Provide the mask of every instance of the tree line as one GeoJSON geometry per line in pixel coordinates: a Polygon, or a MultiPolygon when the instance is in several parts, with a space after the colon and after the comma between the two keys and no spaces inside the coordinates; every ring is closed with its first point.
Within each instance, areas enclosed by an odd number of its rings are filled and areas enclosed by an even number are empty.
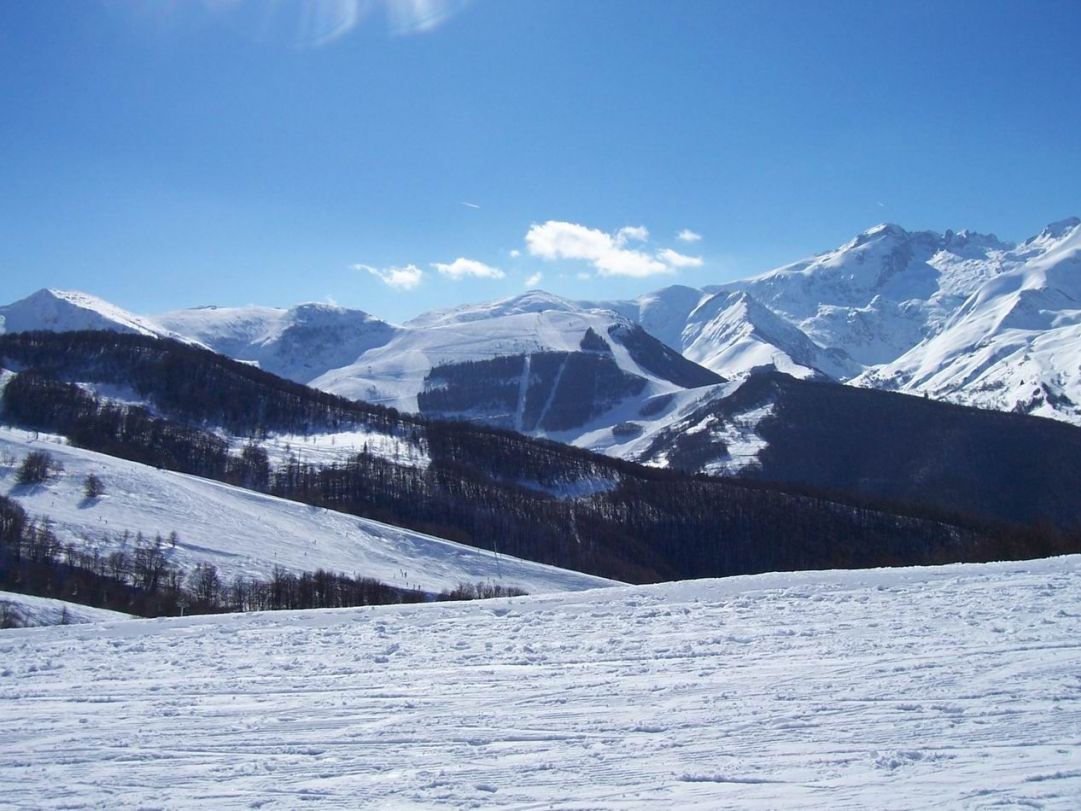
{"type": "Polygon", "coordinates": [[[90,381],[128,388],[153,406],[156,412],[202,426],[212,426],[236,435],[276,432],[298,434],[365,427],[377,432],[407,435],[422,423],[391,408],[353,401],[282,379],[251,365],[238,362],[206,349],[168,339],[103,331],[41,332],[0,334],[0,366],[12,369],[35,370],[58,380],[90,381]]]}
{"type": "Polygon", "coordinates": [[[125,535],[109,554],[61,542],[46,521],[31,520],[20,505],[8,497],[0,496],[0,589],[58,599],[148,617],[240,611],[324,608],[421,602],[430,596],[418,590],[394,587],[372,578],[350,576],[321,569],[297,574],[277,567],[269,579],[239,576],[225,580],[214,565],[203,561],[187,572],[170,562],[170,540],[159,535],[152,539],[125,535]]]}
{"type": "Polygon", "coordinates": [[[1081,533],[1015,526],[944,514],[941,509],[776,483],[713,478],[645,467],[562,445],[468,423],[425,420],[342,400],[277,378],[212,353],[150,338],[102,333],[71,333],[0,336],[0,358],[16,343],[23,363],[38,362],[9,381],[3,395],[4,418],[23,427],[64,434],[76,445],[173,470],[203,476],[425,532],[485,549],[631,582],[814,568],[906,565],[1032,557],[1081,549],[1081,533]],[[369,418],[383,421],[381,430],[422,443],[431,461],[424,467],[405,466],[365,452],[333,465],[316,466],[291,460],[273,469],[258,442],[260,433],[283,424],[267,416],[285,414],[308,415],[307,427],[369,418]],[[253,440],[235,453],[215,431],[214,411],[193,392],[193,404],[159,392],[185,387],[167,378],[170,373],[197,376],[193,367],[210,363],[224,386],[237,383],[254,404],[245,421],[237,405],[228,429],[253,440]],[[151,358],[144,382],[156,409],[170,401],[168,416],[144,408],[108,402],[57,376],[78,372],[80,380],[121,379],[123,370],[140,364],[144,355],[151,358]],[[600,482],[599,491],[587,498],[561,498],[560,491],[582,481],[600,482]],[[166,362],[174,351],[180,356],[175,364],[166,362]]]}

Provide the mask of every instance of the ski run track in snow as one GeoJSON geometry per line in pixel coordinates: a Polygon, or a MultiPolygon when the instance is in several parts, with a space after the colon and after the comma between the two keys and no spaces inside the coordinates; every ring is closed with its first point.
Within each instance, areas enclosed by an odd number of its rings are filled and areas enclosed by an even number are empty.
{"type": "Polygon", "coordinates": [[[0,632],[0,805],[12,808],[824,808],[1079,808],[1081,797],[1081,556],[1030,562],[887,570],[775,574],[463,603],[124,621],[0,632]]]}

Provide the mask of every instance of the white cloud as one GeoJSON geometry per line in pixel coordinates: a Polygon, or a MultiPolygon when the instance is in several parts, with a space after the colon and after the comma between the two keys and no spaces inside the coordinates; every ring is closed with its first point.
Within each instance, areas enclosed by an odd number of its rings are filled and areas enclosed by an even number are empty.
{"type": "Polygon", "coordinates": [[[528,277],[525,281],[525,286],[529,288],[534,288],[539,285],[543,278],[543,273],[537,272],[528,277]]]}
{"type": "Polygon", "coordinates": [[[586,281],[592,278],[591,274],[587,272],[580,272],[576,274],[576,278],[581,281],[586,281]]]}
{"type": "MultiPolygon", "coordinates": [[[[205,0],[202,4],[186,4],[188,8],[207,9],[229,23],[230,27],[262,43],[302,48],[316,48],[330,43],[346,35],[361,23],[367,15],[370,6],[362,0],[297,0],[291,3],[269,3],[262,0],[205,0]]],[[[155,0],[138,0],[138,4],[144,6],[156,5],[164,15],[185,4],[155,2],[155,0]]]]}
{"type": "Polygon", "coordinates": [[[504,278],[505,274],[502,270],[488,265],[476,260],[460,257],[449,263],[431,263],[433,267],[441,274],[457,280],[467,277],[498,279],[504,278]]]}
{"type": "Polygon", "coordinates": [[[460,205],[468,208],[475,209],[481,209],[480,205],[471,202],[465,201],[461,201],[460,205]]]}
{"type": "Polygon", "coordinates": [[[384,0],[380,3],[368,0],[208,0],[186,2],[157,0],[118,0],[117,5],[130,6],[140,13],[169,23],[183,14],[188,16],[210,14],[228,24],[230,28],[262,43],[304,48],[313,48],[326,45],[348,34],[364,22],[376,8],[382,6],[390,32],[395,35],[421,34],[433,30],[464,9],[471,0],[384,0]]]}
{"type": "Polygon", "coordinates": [[[645,242],[649,240],[649,230],[644,226],[629,226],[619,229],[616,234],[615,239],[616,244],[621,247],[630,241],[645,242]]]}
{"type": "Polygon", "coordinates": [[[628,238],[637,238],[643,234],[648,237],[648,231],[641,227],[621,230],[614,236],[600,230],[573,223],[551,220],[541,224],[533,224],[524,238],[530,254],[547,260],[570,259],[584,260],[590,262],[601,276],[626,276],[640,278],[658,274],[672,272],[672,268],[661,261],[641,251],[626,249],[623,245],[628,238]]]}
{"type": "Polygon", "coordinates": [[[391,267],[382,269],[360,264],[351,266],[356,270],[365,271],[376,277],[390,287],[401,290],[411,290],[419,286],[424,277],[424,272],[414,265],[407,265],[403,267],[391,267]]]}
{"type": "Polygon", "coordinates": [[[516,258],[520,257],[521,253],[520,250],[516,249],[512,249],[509,253],[510,258],[516,258]]]}
{"type": "Polygon", "coordinates": [[[656,257],[671,267],[679,268],[700,267],[703,265],[703,259],[700,257],[687,256],[679,253],[669,248],[659,250],[656,257]]]}
{"type": "Polygon", "coordinates": [[[702,240],[702,235],[689,229],[685,228],[678,233],[676,238],[680,241],[687,243],[694,243],[702,240]]]}
{"type": "Polygon", "coordinates": [[[418,34],[434,30],[467,6],[470,0],[388,0],[384,4],[391,32],[400,35],[418,34]]]}

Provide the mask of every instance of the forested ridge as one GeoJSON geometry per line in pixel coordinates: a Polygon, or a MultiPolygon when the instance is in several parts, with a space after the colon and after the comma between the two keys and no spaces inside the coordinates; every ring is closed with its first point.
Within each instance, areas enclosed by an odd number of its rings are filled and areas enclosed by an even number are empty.
{"type": "MultiPolygon", "coordinates": [[[[918,503],[928,509],[951,511],[1025,525],[1048,523],[1070,533],[1081,527],[1081,428],[1060,421],[956,405],[920,397],[795,378],[779,373],[763,373],[752,376],[728,398],[708,403],[685,419],[688,425],[717,420],[720,424],[749,411],[769,407],[769,412],[754,429],[765,445],[743,476],[788,485],[793,483],[895,503],[918,503]]],[[[653,452],[661,451],[681,466],[694,467],[724,454],[724,447],[708,431],[682,432],[678,426],[655,441],[653,452]]]]}
{"type": "Polygon", "coordinates": [[[109,333],[27,333],[0,337],[0,365],[22,371],[8,382],[3,396],[3,420],[30,429],[65,434],[75,445],[150,464],[238,484],[300,501],[380,520],[503,553],[633,582],[794,569],[937,563],[1037,556],[1078,549],[1078,535],[1046,529],[1010,527],[906,505],[885,506],[873,500],[772,484],[695,476],[618,461],[569,447],[470,424],[426,420],[316,392],[198,348],[150,338],[109,333]],[[410,438],[425,447],[431,463],[413,468],[367,452],[324,467],[290,461],[272,468],[257,439],[267,432],[336,430],[352,424],[410,438]],[[70,381],[128,385],[150,404],[152,410],[103,400],[70,381]],[[559,489],[584,480],[603,482],[599,491],[585,498],[559,498],[559,489]],[[253,439],[247,446],[233,450],[217,429],[253,439]]]}

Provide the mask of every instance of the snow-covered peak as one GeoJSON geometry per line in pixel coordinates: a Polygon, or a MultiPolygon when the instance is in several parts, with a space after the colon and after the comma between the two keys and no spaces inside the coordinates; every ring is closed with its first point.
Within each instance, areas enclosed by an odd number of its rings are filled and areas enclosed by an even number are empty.
{"type": "Polygon", "coordinates": [[[951,323],[990,304],[997,306],[1007,301],[1008,297],[1019,292],[1042,292],[1042,309],[1048,314],[1060,310],[1081,310],[1081,221],[1072,218],[1048,226],[1038,235],[1020,245],[1015,255],[1020,261],[1008,271],[999,275],[980,288],[960,309],[951,323]]]}
{"type": "Polygon", "coordinates": [[[422,314],[406,323],[407,328],[430,328],[460,324],[528,313],[559,312],[578,312],[583,308],[576,303],[556,295],[539,290],[530,290],[525,293],[498,300],[437,310],[422,314]]]}
{"type": "MultiPolygon", "coordinates": [[[[748,280],[726,284],[712,290],[746,290],[771,311],[796,326],[821,348],[842,351],[865,367],[891,362],[927,337],[940,331],[959,306],[986,282],[1026,261],[1015,253],[1013,246],[990,235],[965,230],[957,232],[909,231],[892,224],[876,225],[834,250],[768,272],[748,280]]],[[[1046,248],[1028,248],[1030,256],[1046,248]]]]}
{"type": "Polygon", "coordinates": [[[685,357],[725,376],[743,375],[764,367],[772,367],[801,378],[823,373],[837,377],[849,372],[841,355],[827,353],[797,327],[778,316],[745,291],[719,293],[705,300],[688,316],[682,337],[685,357]]]}
{"type": "Polygon", "coordinates": [[[261,368],[284,377],[307,383],[330,370],[352,363],[366,351],[384,345],[401,330],[361,310],[346,308],[336,304],[312,302],[298,305],[288,309],[253,306],[186,309],[158,315],[155,320],[164,326],[195,338],[219,352],[241,360],[257,363],[261,368]]]}
{"type": "Polygon", "coordinates": [[[891,223],[881,223],[865,230],[852,241],[856,244],[863,244],[875,238],[886,237],[897,238],[899,239],[908,236],[908,232],[899,225],[891,223]]]}
{"type": "Polygon", "coordinates": [[[374,317],[365,311],[343,307],[335,303],[321,302],[307,302],[294,306],[288,311],[296,317],[309,319],[326,318],[333,318],[346,316],[368,321],[374,317]]]}
{"type": "Polygon", "coordinates": [[[1041,239],[1059,240],[1067,236],[1081,225],[1081,218],[1075,217],[1070,217],[1059,221],[1048,224],[1039,234],[1028,241],[1031,242],[1041,239]]]}
{"type": "Polygon", "coordinates": [[[409,322],[387,344],[372,349],[356,359],[354,363],[333,370],[313,381],[312,385],[344,396],[390,405],[408,411],[417,411],[417,394],[423,390],[426,377],[437,367],[465,362],[477,362],[542,353],[572,353],[581,351],[586,334],[590,329],[610,346],[618,366],[629,373],[652,377],[633,360],[619,340],[610,337],[610,329],[618,326],[631,327],[632,323],[610,311],[586,309],[551,294],[527,294],[471,307],[431,313],[409,322]]]}
{"type": "Polygon", "coordinates": [[[280,308],[250,306],[244,307],[201,306],[193,308],[167,312],[153,317],[156,322],[175,331],[190,335],[224,353],[235,354],[231,349],[256,341],[264,340],[272,333],[279,330],[281,322],[285,320],[288,311],[280,308]],[[225,350],[223,346],[229,346],[231,350],[225,350]]]}
{"type": "Polygon", "coordinates": [[[85,330],[105,330],[186,340],[180,335],[156,324],[151,320],[131,313],[100,298],[78,291],[69,291],[45,288],[23,299],[0,308],[0,332],[16,332],[40,330],[63,332],[85,330]]]}
{"type": "Polygon", "coordinates": [[[984,234],[965,229],[955,232],[948,229],[943,236],[943,249],[959,255],[963,252],[970,251],[1007,251],[1014,247],[1013,243],[1001,241],[993,234],[984,234]]]}
{"type": "Polygon", "coordinates": [[[1081,223],[1075,219],[1058,222],[1006,254],[1006,270],[985,280],[950,316],[941,329],[890,362],[863,374],[856,382],[862,385],[883,386],[983,406],[1081,421],[1081,271],[1081,223]]]}
{"type": "Polygon", "coordinates": [[[1049,224],[1038,233],[1016,246],[1009,252],[1009,256],[1018,265],[1032,260],[1059,248],[1060,244],[1067,242],[1080,230],[1081,220],[1075,217],[1071,217],[1049,224]]]}
{"type": "Polygon", "coordinates": [[[337,326],[344,324],[359,326],[382,321],[362,310],[346,308],[340,305],[322,302],[307,302],[288,308],[249,305],[240,307],[203,306],[167,312],[154,317],[155,322],[209,343],[232,342],[264,342],[274,339],[287,329],[298,324],[337,326]]]}

